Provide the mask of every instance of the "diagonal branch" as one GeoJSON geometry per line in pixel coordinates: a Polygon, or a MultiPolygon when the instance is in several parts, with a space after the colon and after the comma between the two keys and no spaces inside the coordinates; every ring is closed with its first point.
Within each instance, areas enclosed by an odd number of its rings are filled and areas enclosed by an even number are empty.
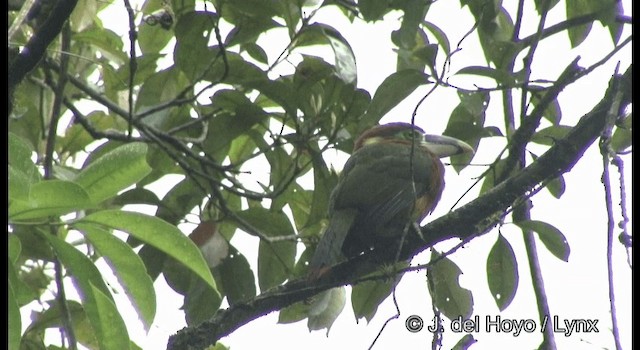
{"type": "MultiPolygon", "coordinates": [[[[427,241],[412,245],[402,252],[400,259],[408,259],[435,244],[450,238],[466,239],[489,231],[509,208],[519,199],[527,196],[542,182],[554,178],[563,173],[570,171],[586,150],[597,138],[605,126],[605,117],[617,94],[622,94],[622,104],[628,104],[631,100],[631,66],[625,74],[613,76],[613,82],[602,100],[593,110],[581,118],[580,122],[564,138],[560,140],[532,164],[468,204],[446,215],[435,220],[422,228],[422,232],[427,241]]],[[[170,338],[167,349],[200,349],[205,348],[252,320],[312,296],[324,290],[353,282],[356,277],[355,272],[367,267],[367,259],[371,254],[367,254],[336,266],[327,275],[316,282],[310,283],[304,279],[294,280],[263,293],[248,302],[236,304],[224,310],[220,310],[210,319],[195,327],[187,327],[170,338]]]]}
{"type": "Polygon", "coordinates": [[[63,25],[69,17],[76,5],[77,0],[59,0],[56,4],[46,21],[38,31],[31,37],[29,41],[14,60],[9,64],[8,74],[9,92],[11,92],[24,78],[28,72],[32,70],[43,57],[48,46],[58,35],[61,31],[63,25]]]}

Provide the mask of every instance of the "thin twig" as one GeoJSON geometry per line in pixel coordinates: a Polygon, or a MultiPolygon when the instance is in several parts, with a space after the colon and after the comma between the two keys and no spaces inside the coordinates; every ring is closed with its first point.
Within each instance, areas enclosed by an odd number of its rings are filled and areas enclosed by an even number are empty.
{"type": "MultiPolygon", "coordinates": [[[[55,147],[57,134],[57,127],[61,113],[62,102],[67,81],[67,72],[69,61],[69,57],[65,55],[61,55],[60,71],[58,75],[58,81],[53,88],[54,97],[47,137],[45,153],[44,168],[44,179],[50,179],[54,178],[53,171],[53,155],[55,147]]],[[[56,256],[53,263],[55,272],[54,277],[57,290],[56,298],[60,308],[61,318],[63,326],[62,331],[69,343],[69,349],[74,350],[78,347],[70,312],[67,302],[64,284],[64,277],[62,264],[56,256]]],[[[61,31],[61,47],[63,51],[68,51],[70,47],[71,34],[71,30],[68,22],[66,22],[61,31]]],[[[53,225],[49,227],[51,235],[57,235],[57,228],[53,225]]]]}
{"type": "MultiPolygon", "coordinates": [[[[626,242],[631,240],[631,236],[628,231],[627,226],[629,220],[627,212],[626,200],[626,189],[624,171],[624,163],[621,157],[616,154],[613,158],[612,163],[617,167],[619,175],[620,191],[620,204],[622,220],[618,223],[618,227],[622,229],[621,236],[621,240],[626,242]]],[[[627,260],[629,267],[632,267],[631,258],[630,247],[633,245],[629,244],[624,244],[627,252],[627,260]]]]}
{"type": "Polygon", "coordinates": [[[83,115],[67,97],[64,97],[63,102],[66,107],[71,111],[74,116],[74,121],[77,121],[92,137],[95,140],[103,139],[114,140],[124,142],[142,142],[149,143],[152,141],[150,139],[143,137],[130,137],[125,134],[109,130],[101,131],[97,130],[89,121],[86,116],[83,115]]]}
{"type": "Polygon", "coordinates": [[[621,350],[622,348],[619,338],[619,334],[617,320],[617,315],[615,303],[615,297],[613,277],[613,254],[614,228],[615,224],[613,210],[611,182],[609,172],[610,154],[613,153],[610,147],[610,143],[613,127],[618,115],[619,108],[622,98],[622,93],[617,93],[614,100],[606,116],[605,127],[602,132],[600,143],[600,151],[602,156],[603,168],[602,182],[604,187],[606,212],[608,220],[607,225],[607,248],[606,252],[607,256],[608,287],[612,324],[612,332],[617,350],[621,350]]]}
{"type": "Polygon", "coordinates": [[[129,0],[124,0],[125,7],[128,16],[130,48],[129,57],[129,69],[128,104],[128,126],[127,133],[130,138],[132,136],[133,128],[134,102],[134,81],[137,68],[136,40],[137,36],[135,21],[135,15],[133,9],[129,0]]]}
{"type": "MultiPolygon", "coordinates": [[[[71,14],[76,5],[77,0],[61,0],[54,3],[54,7],[46,20],[40,28],[34,33],[18,55],[12,62],[9,62],[8,77],[8,90],[11,92],[38,63],[45,54],[48,46],[59,34],[64,24],[71,14]]],[[[11,104],[9,104],[9,112],[11,112],[11,104]]]]}
{"type": "Polygon", "coordinates": [[[20,26],[22,25],[31,9],[37,2],[34,0],[25,0],[22,5],[19,11],[10,27],[8,31],[8,41],[10,42],[20,26]]]}

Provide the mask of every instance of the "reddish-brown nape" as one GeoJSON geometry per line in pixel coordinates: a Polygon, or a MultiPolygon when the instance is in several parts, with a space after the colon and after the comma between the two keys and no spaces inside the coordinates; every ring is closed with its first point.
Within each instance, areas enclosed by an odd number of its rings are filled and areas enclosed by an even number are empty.
{"type": "Polygon", "coordinates": [[[396,122],[387,124],[375,126],[367,130],[360,135],[356,141],[354,145],[354,151],[362,147],[366,139],[377,137],[385,138],[389,138],[403,130],[409,129],[413,129],[423,133],[425,132],[422,129],[414,125],[408,123],[400,122],[396,122]]]}

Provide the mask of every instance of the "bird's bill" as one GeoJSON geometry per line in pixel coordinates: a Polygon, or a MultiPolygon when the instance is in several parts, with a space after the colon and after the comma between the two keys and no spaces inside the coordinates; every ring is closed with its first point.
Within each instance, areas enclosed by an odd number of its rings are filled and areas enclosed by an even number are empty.
{"type": "Polygon", "coordinates": [[[425,135],[425,136],[423,145],[439,157],[442,158],[465,153],[469,153],[473,154],[474,150],[471,146],[464,142],[460,140],[455,138],[442,135],[430,135],[425,135]]]}

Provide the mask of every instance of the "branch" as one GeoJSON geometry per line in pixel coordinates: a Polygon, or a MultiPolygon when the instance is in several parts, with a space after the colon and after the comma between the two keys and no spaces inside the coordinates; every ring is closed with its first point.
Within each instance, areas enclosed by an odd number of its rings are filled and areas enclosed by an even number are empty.
{"type": "MultiPolygon", "coordinates": [[[[56,143],[58,123],[62,113],[61,108],[64,91],[67,81],[66,76],[66,72],[68,68],[69,60],[68,56],[62,55],[60,64],[61,70],[56,83],[49,81],[54,92],[54,98],[48,131],[45,151],[44,172],[45,179],[50,179],[54,178],[53,172],[54,152],[56,143]]],[[[57,289],[56,298],[60,308],[60,316],[63,326],[61,333],[65,335],[69,343],[68,346],[70,350],[77,350],[77,339],[72,324],[72,320],[68,305],[64,283],[63,265],[57,255],[54,260],[54,277],[57,289]]],[[[68,22],[63,29],[61,39],[61,51],[69,51],[71,36],[71,30],[68,22]]],[[[49,229],[51,235],[58,236],[58,230],[54,225],[50,225],[49,229]]],[[[49,74],[46,74],[49,79],[50,79],[49,74]]]]}
{"type": "Polygon", "coordinates": [[[129,65],[129,78],[128,101],[128,131],[127,129],[128,136],[132,136],[133,131],[133,127],[132,123],[134,110],[134,87],[135,75],[138,68],[136,50],[136,43],[137,35],[135,23],[135,15],[133,9],[129,0],[124,0],[125,8],[127,12],[129,25],[130,54],[129,65]]]}
{"type": "MultiPolygon", "coordinates": [[[[622,93],[624,105],[631,102],[631,66],[623,76],[617,75],[612,78],[619,84],[611,84],[601,102],[590,112],[581,118],[580,122],[565,137],[561,139],[536,161],[512,177],[503,182],[472,202],[448,214],[433,221],[422,228],[423,236],[428,238],[426,242],[410,244],[401,254],[400,259],[407,260],[436,243],[452,238],[466,239],[490,230],[505,211],[517,200],[528,195],[539,183],[556,177],[563,173],[570,171],[586,150],[600,134],[604,127],[605,117],[617,93],[622,93]]],[[[371,254],[366,254],[333,267],[330,272],[315,282],[310,282],[305,279],[294,280],[263,293],[248,302],[233,305],[226,309],[221,309],[210,319],[197,326],[185,328],[169,338],[167,349],[202,349],[217,342],[221,338],[228,335],[243,325],[257,318],[312,296],[320,292],[337,286],[350,284],[358,276],[354,274],[370,265],[371,254]]]]}
{"type": "Polygon", "coordinates": [[[15,59],[10,63],[8,71],[8,88],[9,92],[13,91],[18,84],[22,81],[28,72],[32,70],[44,55],[47,48],[52,41],[57,37],[61,30],[63,25],[69,17],[76,5],[77,0],[59,0],[49,15],[46,21],[38,31],[31,37],[29,41],[15,59]]]}
{"type": "Polygon", "coordinates": [[[602,182],[604,187],[606,212],[608,220],[607,227],[607,246],[606,250],[607,260],[608,282],[608,288],[612,325],[612,331],[615,344],[617,350],[622,349],[619,338],[617,315],[615,303],[615,296],[613,284],[613,265],[612,258],[613,254],[614,218],[611,190],[611,183],[609,171],[610,155],[613,153],[610,146],[612,131],[615,122],[621,109],[622,94],[618,93],[615,97],[614,101],[605,117],[605,126],[601,134],[600,143],[600,151],[602,156],[603,168],[602,182]]]}

